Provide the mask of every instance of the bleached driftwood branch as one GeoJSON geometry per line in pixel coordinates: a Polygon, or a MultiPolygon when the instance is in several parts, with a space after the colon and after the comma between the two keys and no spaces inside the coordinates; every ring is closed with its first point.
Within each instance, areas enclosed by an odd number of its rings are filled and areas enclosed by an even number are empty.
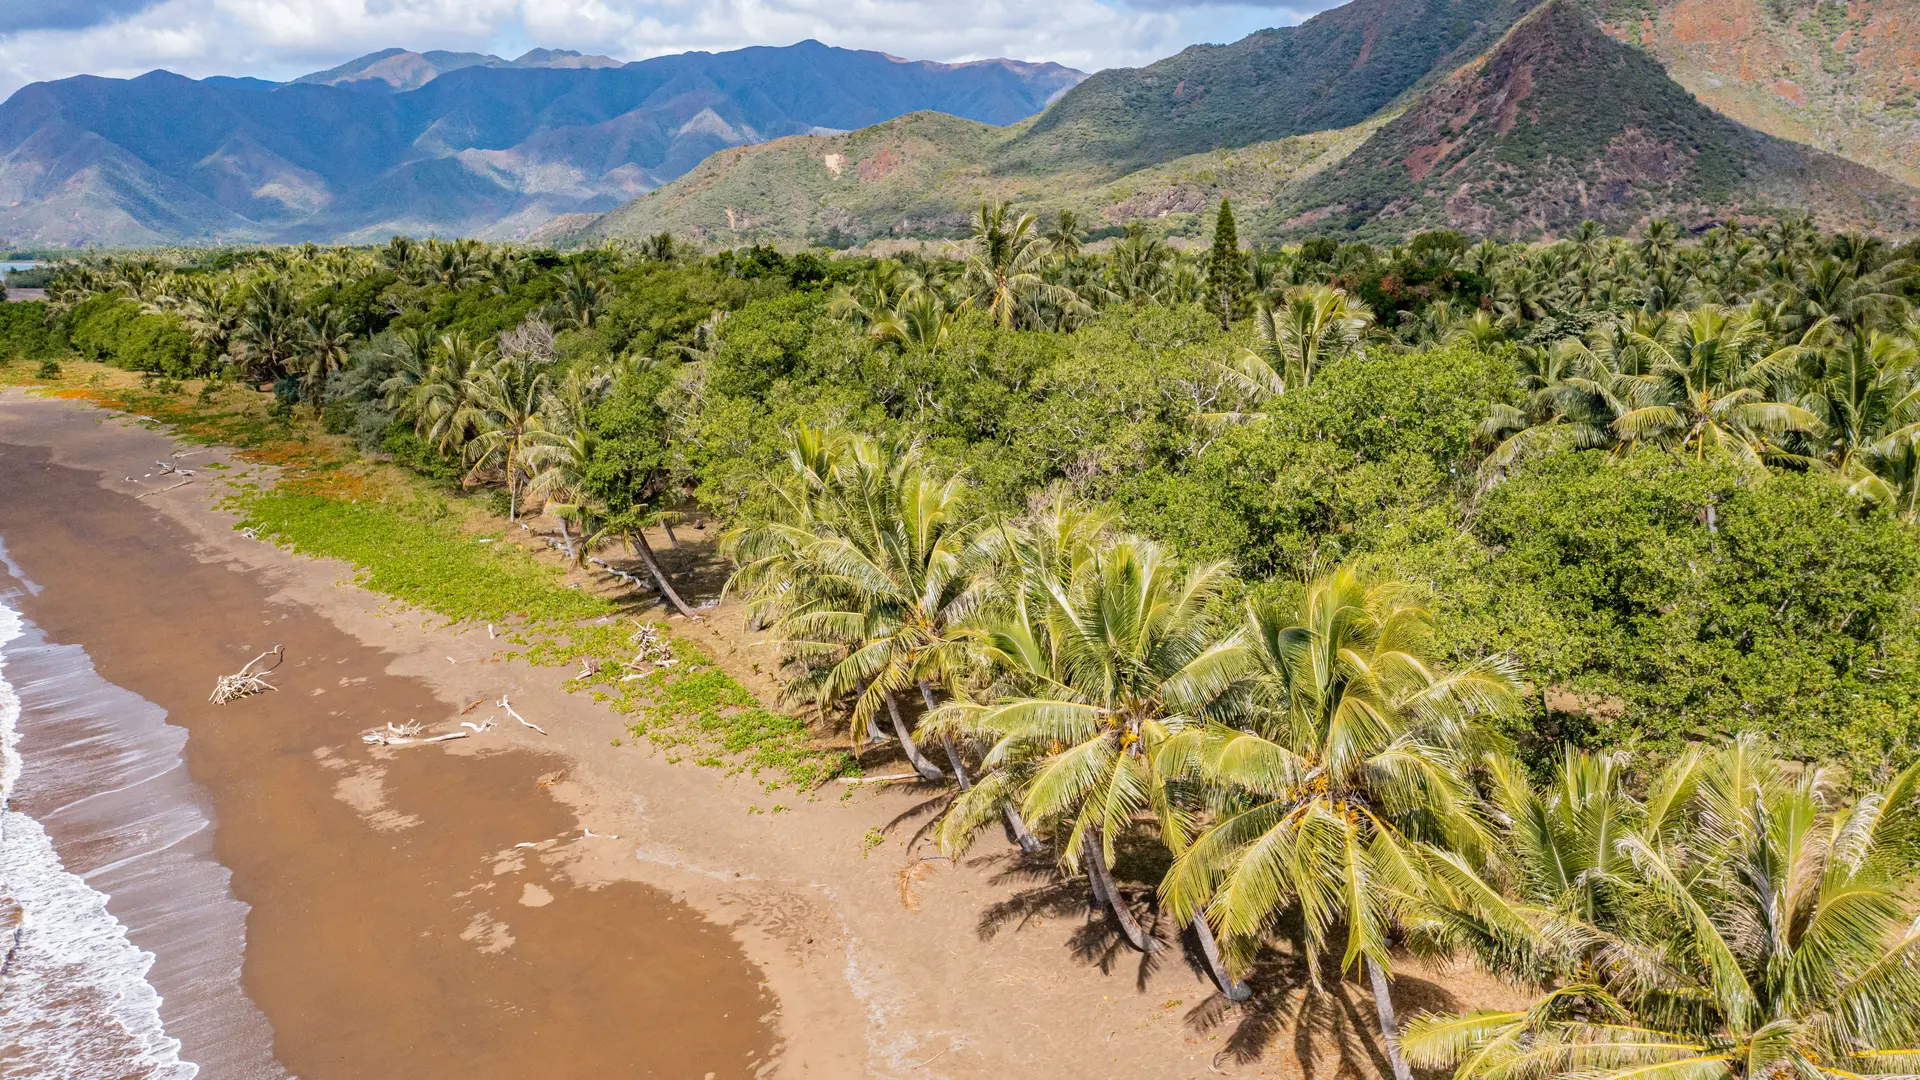
{"type": "Polygon", "coordinates": [[[271,651],[263,653],[249,662],[237,673],[221,676],[217,681],[215,689],[208,700],[212,703],[219,704],[277,688],[267,681],[264,676],[277,668],[284,657],[284,646],[276,645],[271,651]],[[277,658],[274,667],[255,672],[253,667],[270,656],[277,658]]]}
{"type": "Polygon", "coordinates": [[[136,499],[140,499],[152,494],[161,493],[173,490],[194,482],[189,478],[165,488],[151,489],[142,492],[136,495],[136,499]]]}
{"type": "Polygon", "coordinates": [[[515,711],[510,704],[508,697],[504,695],[496,704],[517,720],[521,725],[534,730],[544,736],[549,734],[543,728],[527,720],[515,711]]]}
{"type": "Polygon", "coordinates": [[[410,721],[404,725],[396,726],[390,722],[383,728],[370,729],[362,735],[363,742],[372,745],[396,746],[419,745],[462,739],[481,731],[488,730],[486,725],[477,726],[467,722],[462,722],[462,727],[472,730],[462,730],[431,736],[424,736],[424,726],[416,721],[410,721]]]}

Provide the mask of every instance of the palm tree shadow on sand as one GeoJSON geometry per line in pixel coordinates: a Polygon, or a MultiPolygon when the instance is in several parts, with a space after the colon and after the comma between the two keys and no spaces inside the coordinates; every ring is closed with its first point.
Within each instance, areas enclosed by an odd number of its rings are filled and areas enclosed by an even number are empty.
{"type": "MultiPolygon", "coordinates": [[[[1246,980],[1254,992],[1250,1000],[1236,1004],[1216,989],[1186,1012],[1182,1022],[1198,1036],[1224,1035],[1212,1065],[1246,1065],[1264,1060],[1284,1046],[1290,1048],[1301,1076],[1321,1080],[1376,1080],[1393,1075],[1378,1033],[1371,998],[1351,981],[1335,978],[1339,956],[1323,956],[1321,966],[1327,986],[1314,985],[1297,932],[1281,945],[1264,950],[1246,980]]],[[[1154,952],[1133,951],[1113,916],[1095,901],[1085,878],[1063,876],[1053,853],[997,852],[968,860],[970,867],[993,867],[990,882],[1011,892],[983,909],[975,927],[982,942],[1039,924],[1075,918],[1083,920],[1068,937],[1067,949],[1076,960],[1111,976],[1125,970],[1131,958],[1136,989],[1144,993],[1152,977],[1172,964],[1185,963],[1198,980],[1210,978],[1192,931],[1167,919],[1147,886],[1122,883],[1130,909],[1159,945],[1154,952]]],[[[1405,971],[1396,971],[1393,996],[1403,1015],[1458,1010],[1463,1004],[1439,984],[1405,971]]]]}

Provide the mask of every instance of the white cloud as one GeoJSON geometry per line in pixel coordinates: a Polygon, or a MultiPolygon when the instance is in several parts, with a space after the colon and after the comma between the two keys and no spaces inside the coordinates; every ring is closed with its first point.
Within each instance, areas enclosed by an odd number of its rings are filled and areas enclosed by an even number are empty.
{"type": "Polygon", "coordinates": [[[535,46],[572,48],[630,59],[700,49],[716,51],[754,45],[785,45],[808,37],[843,47],[878,49],[912,59],[963,60],[995,56],[1055,61],[1087,70],[1149,62],[1198,40],[1229,41],[1261,26],[1296,22],[1303,14],[1265,0],[1221,4],[1204,0],[966,0],[964,8],[952,0],[165,0],[124,15],[138,0],[63,0],[61,26],[0,32],[0,98],[29,82],[87,73],[127,78],[160,67],[192,77],[220,74],[285,79],[385,47],[492,51],[507,56],[535,46]],[[99,20],[87,25],[85,8],[96,3],[99,20]]]}

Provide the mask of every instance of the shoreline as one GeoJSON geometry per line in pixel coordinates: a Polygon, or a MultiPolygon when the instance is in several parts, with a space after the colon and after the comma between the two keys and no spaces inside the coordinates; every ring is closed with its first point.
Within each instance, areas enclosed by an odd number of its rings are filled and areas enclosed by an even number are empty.
{"type": "MultiPolygon", "coordinates": [[[[1244,1016],[1222,1009],[1209,984],[1175,949],[1148,961],[1123,949],[1104,922],[1086,920],[1084,898],[988,843],[955,866],[934,858],[916,832],[938,807],[937,792],[830,786],[810,794],[769,793],[749,778],[673,762],[658,748],[609,745],[626,733],[624,719],[563,686],[569,672],[511,660],[479,669],[468,665],[495,651],[484,627],[456,627],[359,588],[345,564],[295,555],[233,531],[233,516],[213,504],[223,485],[202,482],[138,501],[176,529],[196,565],[236,570],[265,586],[273,601],[379,652],[384,678],[413,680],[448,715],[474,700],[510,691],[517,710],[553,733],[546,738],[514,725],[442,747],[384,749],[375,800],[354,811],[367,831],[385,811],[413,812],[405,794],[444,776],[446,766],[507,749],[548,754],[546,794],[569,820],[549,832],[591,830],[597,841],[547,844],[524,862],[575,897],[625,886],[649,886],[715,925],[765,996],[768,1048],[753,1076],[1112,1077],[1116,1066],[1142,1077],[1368,1075],[1379,1072],[1373,1053],[1337,1034],[1329,1055],[1281,1050],[1285,1036],[1260,1058],[1228,1053],[1258,1030],[1286,1029],[1285,1018],[1244,1016]],[[402,776],[401,762],[431,765],[402,776]]],[[[10,394],[0,395],[0,442],[39,441],[59,464],[92,472],[103,489],[128,490],[120,476],[173,450],[171,438],[89,405],[10,394]],[[22,432],[29,415],[41,433],[22,432]]],[[[1452,996],[1409,971],[1405,1009],[1452,996]]],[[[269,475],[218,451],[207,457],[233,465],[229,480],[269,475]]],[[[1277,1004],[1286,1012],[1298,994],[1282,994],[1277,1004]]],[[[236,650],[223,672],[246,661],[236,650]]],[[[249,968],[267,962],[250,948],[249,968]]]]}

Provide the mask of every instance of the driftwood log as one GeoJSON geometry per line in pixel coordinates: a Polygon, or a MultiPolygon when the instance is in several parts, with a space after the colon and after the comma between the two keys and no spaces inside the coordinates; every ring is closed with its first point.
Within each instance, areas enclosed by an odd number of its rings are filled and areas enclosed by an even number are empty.
{"type": "Polygon", "coordinates": [[[265,680],[265,675],[276,669],[284,659],[284,646],[276,645],[271,651],[260,654],[236,673],[219,677],[214,690],[209,699],[210,703],[219,704],[278,688],[265,680]],[[254,666],[261,663],[269,657],[276,658],[273,667],[255,671],[254,666]]]}

